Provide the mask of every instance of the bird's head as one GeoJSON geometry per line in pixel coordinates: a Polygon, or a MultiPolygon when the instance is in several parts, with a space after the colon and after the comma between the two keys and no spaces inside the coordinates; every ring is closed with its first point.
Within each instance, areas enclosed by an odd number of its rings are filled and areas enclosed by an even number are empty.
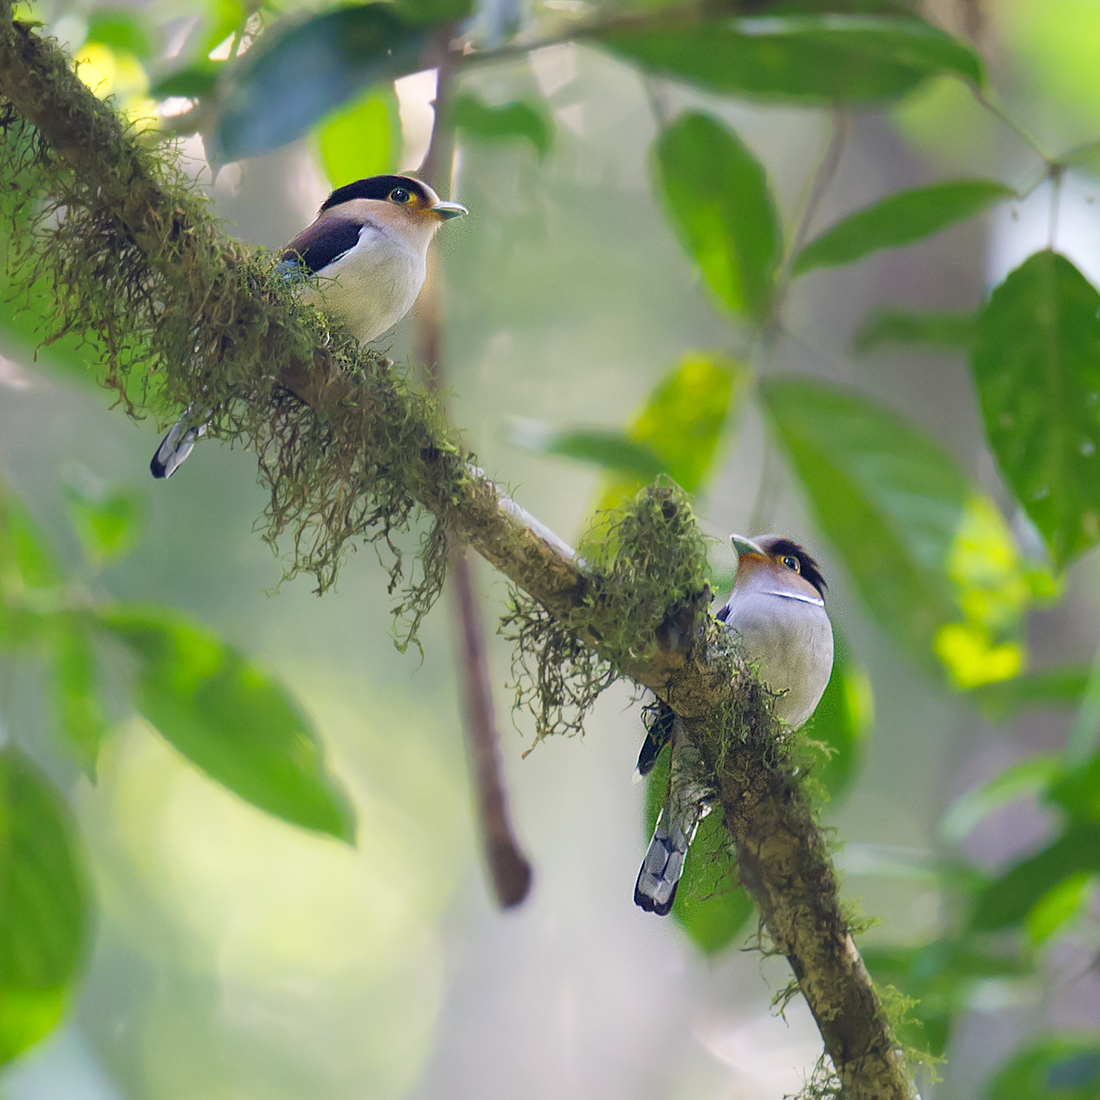
{"type": "Polygon", "coordinates": [[[442,201],[430,186],[411,177],[395,175],[381,175],[362,179],[334,190],[322,206],[318,219],[333,218],[374,223],[395,233],[424,250],[443,222],[468,213],[465,207],[457,203],[442,201]]]}
{"type": "Polygon", "coordinates": [[[781,585],[788,586],[794,591],[812,592],[823,599],[826,583],[815,560],[800,546],[791,539],[776,535],[765,535],[749,538],[735,534],[730,537],[738,556],[738,562],[735,588],[743,587],[764,573],[781,585]]]}

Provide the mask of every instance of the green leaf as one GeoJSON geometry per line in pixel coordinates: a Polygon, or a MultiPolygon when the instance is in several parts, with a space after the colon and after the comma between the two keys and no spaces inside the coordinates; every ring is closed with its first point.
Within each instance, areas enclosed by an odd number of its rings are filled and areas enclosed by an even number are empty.
{"type": "Polygon", "coordinates": [[[140,537],[146,503],[140,493],[117,486],[109,487],[84,468],[76,468],[67,478],[64,491],[70,519],[86,556],[96,564],[116,561],[128,553],[140,537]]]}
{"type": "Polygon", "coordinates": [[[1047,707],[1076,706],[1083,697],[1090,673],[1089,667],[1075,665],[1037,672],[1026,673],[1011,680],[984,685],[974,690],[971,696],[977,703],[983,714],[991,721],[1002,721],[1028,707],[1047,707]]]}
{"type": "Polygon", "coordinates": [[[854,350],[859,354],[865,354],[886,343],[927,344],[969,350],[977,338],[977,316],[973,314],[955,313],[920,313],[891,308],[871,311],[853,337],[854,350]]]}
{"type": "Polygon", "coordinates": [[[988,440],[1005,479],[1043,537],[1058,567],[1100,542],[1100,315],[1100,295],[1068,259],[1049,250],[1032,255],[994,290],[979,322],[979,336],[971,362],[988,440]]]}
{"type": "Polygon", "coordinates": [[[1023,666],[1022,617],[1032,598],[1032,583],[1012,536],[993,503],[972,484],[942,447],[890,410],[849,389],[816,382],[778,378],[760,382],[760,394],[772,426],[802,484],[818,524],[842,556],[860,594],[876,620],[922,664],[943,669],[956,687],[965,689],[1017,675],[1023,666]]]}
{"type": "Polygon", "coordinates": [[[6,485],[0,480],[0,594],[19,594],[25,589],[44,589],[59,585],[62,580],[59,569],[49,548],[28,511],[6,485]]]}
{"type": "Polygon", "coordinates": [[[1032,906],[1027,915],[1025,925],[1029,938],[1034,945],[1041,945],[1076,919],[1086,907],[1095,886],[1095,876],[1089,872],[1082,871],[1068,877],[1046,893],[1032,906]]]}
{"type": "MultiPolygon", "coordinates": [[[[691,844],[672,910],[672,916],[683,926],[689,937],[706,956],[715,955],[727,947],[745,926],[755,910],[748,893],[738,884],[736,862],[720,813],[716,810],[703,819],[691,844]]],[[[670,752],[666,746],[647,779],[646,806],[647,840],[654,830],[668,787],[670,752]]]]}
{"type": "Polygon", "coordinates": [[[1061,756],[1054,753],[1040,753],[1028,757],[1004,770],[991,780],[966,792],[951,805],[940,824],[941,834],[947,843],[956,844],[966,837],[975,826],[992,812],[1022,798],[1038,795],[1046,790],[1050,784],[1062,771],[1061,756]]]}
{"type": "Polygon", "coordinates": [[[92,640],[83,622],[72,617],[70,626],[59,634],[53,661],[56,707],[61,732],[76,751],[87,774],[94,782],[99,747],[109,728],[99,683],[96,655],[92,640]]]}
{"type": "Polygon", "coordinates": [[[87,880],[77,846],[72,816],[60,793],[30,759],[13,748],[0,751],[0,1062],[7,1062],[47,1033],[59,1019],[69,987],[86,954],[89,928],[87,880]]]}
{"type": "Polygon", "coordinates": [[[471,136],[488,141],[504,141],[523,138],[530,142],[540,159],[544,159],[551,147],[554,135],[553,124],[542,109],[528,102],[513,102],[497,107],[487,105],[474,94],[464,94],[457,97],[451,109],[451,120],[454,126],[471,136]]]}
{"type": "Polygon", "coordinates": [[[119,607],[97,613],[99,624],[127,644],[139,661],[133,699],[139,712],[194,765],[253,805],[297,825],[354,843],[354,814],[343,791],[325,770],[321,745],[307,717],[286,690],[267,674],[212,634],[163,609],[119,607]]]}
{"type": "Polygon", "coordinates": [[[397,98],[392,85],[372,89],[365,95],[326,117],[319,126],[316,133],[322,165],[330,184],[334,189],[363,178],[393,172],[399,164],[402,147],[402,135],[397,98]]]}
{"type": "Polygon", "coordinates": [[[795,277],[815,268],[851,263],[877,250],[901,247],[935,234],[950,225],[970,218],[1003,201],[1017,196],[1013,189],[996,181],[973,179],[946,182],[896,193],[843,219],[808,244],[795,258],[791,272],[795,277]]]}
{"type": "Polygon", "coordinates": [[[199,99],[212,95],[215,90],[220,75],[224,70],[227,63],[204,58],[187,67],[168,74],[152,86],[149,93],[152,98],[160,100],[170,97],[181,97],[199,99]]]}
{"type": "Polygon", "coordinates": [[[829,14],[744,18],[707,14],[704,8],[693,19],[679,11],[664,21],[649,20],[621,24],[596,32],[595,37],[611,51],[653,72],[686,80],[711,91],[832,105],[838,102],[880,102],[897,98],[934,73],[951,73],[978,85],[985,81],[981,61],[971,48],[916,17],[829,14]]]}
{"type": "Polygon", "coordinates": [[[853,660],[845,639],[834,622],[834,661],[830,681],[814,713],[808,732],[809,737],[826,745],[831,752],[813,769],[813,777],[821,783],[831,800],[837,800],[844,794],[856,775],[873,726],[874,716],[874,700],[870,679],[865,669],[853,660]]]}
{"type": "Polygon", "coordinates": [[[583,461],[623,474],[643,484],[650,482],[663,472],[663,464],[648,446],[632,441],[624,432],[599,429],[574,429],[556,432],[537,422],[516,419],[510,426],[509,441],[522,448],[583,461]]]}
{"type": "MultiPolygon", "coordinates": [[[[627,427],[625,434],[629,441],[655,455],[663,472],[667,474],[688,493],[698,493],[713,474],[727,429],[739,409],[741,396],[751,375],[744,364],[721,352],[688,352],[655,388],[627,427]]],[[[608,510],[618,507],[653,479],[636,474],[609,478],[601,490],[596,510],[608,510]]]]}
{"type": "Polygon", "coordinates": [[[1032,1038],[992,1077],[985,1091],[985,1100],[1095,1100],[1100,1081],[1100,1043],[1094,1034],[1032,1038]]]}
{"type": "Polygon", "coordinates": [[[705,281],[719,302],[740,316],[760,324],[769,314],[781,250],[781,231],[766,172],[756,158],[734,133],[709,116],[688,112],[661,133],[655,147],[656,177],[681,243],[698,264],[705,281]]]}
{"type": "Polygon", "coordinates": [[[390,5],[375,3],[362,6],[339,8],[306,18],[287,18],[257,42],[232,69],[213,127],[212,152],[222,161],[254,156],[290,142],[311,128],[317,121],[367,87],[387,82],[423,67],[422,54],[428,38],[424,29],[404,21],[390,5]]]}
{"type": "Polygon", "coordinates": [[[991,931],[1019,924],[1045,895],[1068,878],[1081,872],[1093,873],[1100,872],[1100,823],[1080,823],[1071,826],[1064,835],[1035,855],[1017,864],[999,878],[990,883],[977,897],[970,918],[970,928],[979,931],[991,931]]]}
{"type": "Polygon", "coordinates": [[[430,28],[434,25],[438,29],[442,30],[446,25],[463,21],[470,15],[474,8],[473,0],[395,0],[395,5],[400,15],[410,23],[430,28]]]}
{"type": "Polygon", "coordinates": [[[142,60],[148,59],[154,52],[153,40],[144,22],[131,9],[98,9],[90,16],[86,41],[101,43],[115,50],[125,51],[142,60]]]}

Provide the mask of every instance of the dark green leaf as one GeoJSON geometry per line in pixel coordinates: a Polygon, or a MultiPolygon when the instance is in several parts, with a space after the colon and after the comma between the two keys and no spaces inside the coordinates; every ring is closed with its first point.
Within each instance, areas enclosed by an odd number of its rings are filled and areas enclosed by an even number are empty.
{"type": "Polygon", "coordinates": [[[836,800],[844,794],[858,770],[874,721],[874,703],[870,680],[864,668],[853,661],[845,639],[834,622],[834,662],[830,681],[814,713],[808,734],[813,740],[824,743],[831,752],[814,768],[813,775],[822,785],[831,799],[836,800]]]}
{"type": "Polygon", "coordinates": [[[354,815],[344,793],[325,770],[321,746],[306,716],[284,688],[217,637],[160,608],[120,608],[99,613],[98,622],[129,646],[139,660],[134,695],[136,708],[191,762],[247,801],[294,824],[354,842],[354,815]]]}
{"type": "Polygon", "coordinates": [[[124,556],[131,550],[140,535],[144,512],[144,499],[139,493],[119,487],[106,486],[83,468],[72,471],[65,484],[65,496],[70,518],[85,554],[94,562],[112,562],[124,556]]]}
{"type": "Polygon", "coordinates": [[[765,169],[734,133],[709,116],[689,112],[678,119],[660,135],[655,148],[658,182],[681,242],[698,265],[707,284],[720,303],[741,316],[761,323],[769,314],[781,248],[781,232],[765,169]]]}
{"type": "Polygon", "coordinates": [[[1072,819],[1083,822],[1100,822],[1100,754],[1080,763],[1068,765],[1063,772],[1053,777],[1047,791],[1048,801],[1061,807],[1072,819]]]}
{"type": "Polygon", "coordinates": [[[395,4],[401,16],[410,23],[420,26],[429,27],[435,26],[441,29],[448,24],[460,22],[470,15],[474,7],[473,0],[395,0],[395,4]]]}
{"type": "Polygon", "coordinates": [[[316,132],[323,167],[333,189],[366,177],[393,172],[398,166],[402,149],[402,135],[397,97],[391,85],[375,89],[324,119],[316,132]]]}
{"type": "Polygon", "coordinates": [[[877,250],[900,247],[935,234],[950,225],[970,218],[996,204],[1017,196],[1012,189],[996,181],[975,179],[946,182],[896,193],[843,219],[807,245],[795,258],[792,269],[795,276],[815,268],[851,263],[877,250]]]}
{"type": "Polygon", "coordinates": [[[928,344],[969,350],[977,338],[977,318],[975,314],[953,313],[918,313],[897,309],[880,309],[869,314],[853,337],[853,347],[858,354],[865,354],[885,343],[905,343],[928,344]]]}
{"type": "Polygon", "coordinates": [[[1023,664],[1021,620],[1032,594],[1031,582],[1008,528],[990,500],[975,487],[940,446],[890,410],[852,391],[818,382],[778,379],[762,381],[759,391],[769,417],[809,499],[818,524],[837,548],[873,616],[920,662],[933,665],[934,656],[956,686],[967,688],[1017,675],[1023,664]]]}
{"type": "Polygon", "coordinates": [[[596,429],[577,429],[554,432],[523,422],[516,422],[508,437],[516,445],[554,455],[576,459],[624,474],[643,483],[649,483],[665,469],[660,460],[648,446],[632,441],[624,432],[596,429]]]}
{"type": "Polygon", "coordinates": [[[971,928],[980,931],[990,931],[1021,923],[1036,903],[1065,879],[1080,872],[1100,872],[1100,824],[1083,823],[1071,826],[1063,836],[1035,855],[1019,863],[986,887],[977,897],[971,916],[971,928]]]}
{"type": "Polygon", "coordinates": [[[170,97],[182,97],[198,99],[211,95],[215,89],[219,76],[225,67],[225,62],[219,62],[203,59],[195,64],[167,75],[152,86],[149,93],[151,97],[158,100],[170,97]]]}
{"type": "MultiPolygon", "coordinates": [[[[684,928],[697,947],[706,955],[714,955],[726,948],[746,925],[754,911],[753,903],[745,890],[738,884],[735,858],[719,812],[712,812],[701,822],[688,854],[671,914],[684,928]]],[[[669,751],[666,746],[647,779],[646,814],[648,836],[652,834],[667,790],[669,773],[669,751]]]]}
{"type": "Polygon", "coordinates": [[[74,620],[69,628],[60,632],[54,657],[54,674],[57,713],[62,733],[74,748],[87,773],[94,782],[99,746],[108,729],[108,722],[103,704],[97,670],[97,661],[93,642],[83,622],[74,620]]]}
{"type": "Polygon", "coordinates": [[[1067,1035],[1033,1038],[992,1076],[985,1092],[985,1100],[1095,1100],[1100,1082],[1100,1043],[1094,1034],[1077,1036],[1067,1035]]]}
{"type": "MultiPolygon", "coordinates": [[[[721,352],[688,352],[652,392],[626,429],[626,439],[657,456],[662,470],[686,491],[693,494],[700,491],[712,474],[728,427],[739,410],[741,394],[750,374],[744,364],[721,352]]],[[[602,489],[596,510],[617,508],[651,479],[635,476],[610,478],[602,489]]]]}
{"type": "Polygon", "coordinates": [[[336,9],[304,19],[286,19],[245,54],[231,75],[214,124],[213,153],[224,161],[254,156],[290,142],[308,130],[317,121],[367,87],[392,80],[422,67],[421,57],[426,41],[426,31],[403,20],[391,6],[379,3],[336,9]]]}
{"type": "Polygon", "coordinates": [[[678,12],[662,24],[650,19],[597,31],[597,39],[614,52],[652,71],[690,81],[711,91],[833,104],[837,101],[878,102],[895,98],[914,88],[926,75],[946,72],[980,85],[985,80],[980,59],[968,46],[915,17],[847,15],[799,15],[764,18],[737,18],[708,14],[703,9],[693,20],[678,12]]]}
{"type": "Polygon", "coordinates": [[[986,717],[993,721],[1001,721],[1028,707],[1075,707],[1083,697],[1090,673],[1088,666],[1066,666],[1039,672],[1027,673],[1014,679],[982,686],[974,690],[972,696],[986,717]]]}
{"type": "Polygon", "coordinates": [[[87,36],[87,41],[101,43],[115,50],[127,52],[142,60],[149,58],[153,52],[153,41],[145,25],[131,9],[99,9],[93,13],[89,21],[87,36]]]}
{"type": "Polygon", "coordinates": [[[980,319],[978,341],[972,353],[972,368],[989,443],[1009,485],[1044,538],[1056,565],[1061,566],[1100,540],[1100,295],[1068,259],[1049,250],[1031,256],[995,289],[980,319]]]}
{"type": "Polygon", "coordinates": [[[464,94],[455,99],[451,112],[451,120],[454,126],[469,135],[489,141],[511,140],[522,137],[530,142],[541,160],[550,150],[554,133],[552,124],[545,112],[529,102],[513,102],[497,107],[486,105],[476,95],[464,94]]]}
{"type": "Polygon", "coordinates": [[[0,751],[0,1062],[7,1062],[50,1030],[59,1018],[68,989],[85,955],[88,935],[88,903],[85,873],[75,840],[75,831],[69,808],[48,778],[23,754],[10,748],[0,751]]]}

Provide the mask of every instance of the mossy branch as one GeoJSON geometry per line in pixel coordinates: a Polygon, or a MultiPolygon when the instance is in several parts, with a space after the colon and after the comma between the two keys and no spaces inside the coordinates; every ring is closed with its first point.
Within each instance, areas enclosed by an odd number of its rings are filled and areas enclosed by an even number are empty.
{"type": "Polygon", "coordinates": [[[11,0],[0,0],[0,184],[26,197],[12,206],[21,279],[45,279],[58,300],[59,329],[97,341],[111,384],[129,405],[167,416],[190,404],[212,419],[211,434],[254,447],[270,494],[269,538],[291,533],[293,570],[311,571],[324,589],[353,540],[365,538],[395,550],[392,584],[402,583],[400,555],[390,536],[408,530],[421,509],[432,519],[420,549],[422,578],[408,589],[401,608],[415,624],[443,584],[449,531],[468,543],[544,610],[545,616],[514,613],[528,644],[592,654],[586,680],[593,692],[608,678],[626,677],[661,694],[684,719],[714,776],[726,824],[737,847],[739,867],[776,951],[786,956],[819,1026],[843,1093],[852,1100],[905,1100],[913,1091],[888,1022],[856,949],[821,835],[790,769],[784,733],[771,716],[769,698],[728,649],[728,636],[709,619],[699,571],[699,545],[690,511],[674,489],[655,489],[602,542],[588,565],[477,470],[429,397],[410,387],[386,361],[333,332],[271,275],[271,265],[225,237],[166,156],[130,135],[117,114],[77,80],[58,45],[13,20],[11,0]]]}

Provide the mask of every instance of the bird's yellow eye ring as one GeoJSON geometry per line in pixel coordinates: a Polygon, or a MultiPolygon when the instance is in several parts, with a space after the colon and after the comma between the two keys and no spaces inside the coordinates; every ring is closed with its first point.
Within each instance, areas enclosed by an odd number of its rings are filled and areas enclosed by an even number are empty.
{"type": "Polygon", "coordinates": [[[797,557],[791,555],[783,556],[782,563],[783,565],[797,573],[800,573],[800,563],[797,557]]]}
{"type": "Polygon", "coordinates": [[[408,204],[411,200],[412,196],[408,190],[404,188],[399,187],[393,189],[388,196],[390,201],[400,204],[408,204]]]}

